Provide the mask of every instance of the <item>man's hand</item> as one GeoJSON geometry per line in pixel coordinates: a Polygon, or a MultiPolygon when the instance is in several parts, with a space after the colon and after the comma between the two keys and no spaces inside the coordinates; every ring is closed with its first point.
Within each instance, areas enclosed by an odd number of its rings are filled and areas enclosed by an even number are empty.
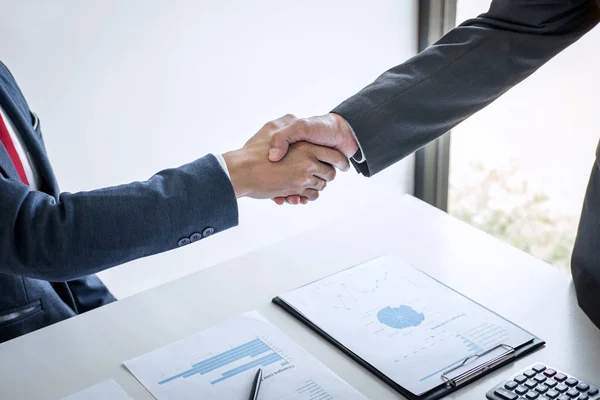
{"type": "MultiPolygon", "coordinates": [[[[344,118],[337,114],[330,113],[326,115],[302,119],[296,119],[290,120],[288,124],[274,132],[270,137],[271,148],[269,152],[269,159],[274,162],[281,160],[288,151],[290,144],[301,141],[306,141],[315,144],[333,148],[339,151],[349,158],[357,152],[359,147],[349,125],[344,118]]],[[[278,197],[273,199],[277,204],[281,205],[287,202],[291,204],[306,204],[308,199],[295,195],[286,197],[278,197]]]]}
{"type": "Polygon", "coordinates": [[[335,178],[336,172],[334,166],[341,170],[346,170],[350,167],[347,158],[337,150],[308,143],[298,143],[290,146],[284,159],[276,163],[270,162],[267,156],[270,146],[271,134],[297,119],[289,115],[276,120],[269,122],[252,138],[241,149],[223,154],[226,163],[230,174],[236,197],[249,197],[262,199],[295,195],[304,197],[308,200],[314,200],[318,198],[320,192],[326,187],[327,183],[335,178]]]}
{"type": "Polygon", "coordinates": [[[301,119],[296,119],[292,121],[287,125],[279,129],[271,135],[271,148],[269,152],[269,159],[274,162],[281,160],[286,154],[290,144],[302,141],[306,141],[311,143],[336,149],[349,158],[355,154],[358,150],[358,144],[350,127],[344,118],[337,114],[330,113],[325,115],[301,119]]]}

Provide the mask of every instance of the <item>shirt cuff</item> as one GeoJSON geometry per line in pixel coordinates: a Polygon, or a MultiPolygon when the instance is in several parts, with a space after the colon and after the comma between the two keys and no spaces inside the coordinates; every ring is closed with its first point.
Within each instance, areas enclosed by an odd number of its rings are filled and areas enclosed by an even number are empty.
{"type": "Polygon", "coordinates": [[[362,147],[352,127],[348,124],[349,127],[359,148],[355,154],[351,157],[356,163],[362,163],[366,161],[362,147]]]}
{"type": "Polygon", "coordinates": [[[219,163],[221,167],[224,171],[229,179],[231,180],[231,178],[224,158],[221,154],[213,154],[219,163]]]}

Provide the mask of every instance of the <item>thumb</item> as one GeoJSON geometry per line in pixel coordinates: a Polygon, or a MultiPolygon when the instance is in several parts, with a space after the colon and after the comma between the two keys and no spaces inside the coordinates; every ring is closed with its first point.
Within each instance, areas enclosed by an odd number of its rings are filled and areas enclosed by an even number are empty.
{"type": "Polygon", "coordinates": [[[290,144],[307,139],[307,130],[302,128],[307,124],[302,120],[296,120],[273,134],[270,141],[269,160],[273,162],[280,161],[287,153],[290,144]]]}

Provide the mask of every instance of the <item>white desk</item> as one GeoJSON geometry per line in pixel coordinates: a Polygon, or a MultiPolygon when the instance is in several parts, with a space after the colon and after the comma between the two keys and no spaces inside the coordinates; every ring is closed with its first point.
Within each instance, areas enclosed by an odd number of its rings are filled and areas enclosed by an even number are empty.
{"type": "Polygon", "coordinates": [[[318,229],[104,307],[0,345],[0,399],[57,399],[109,378],[114,378],[135,399],[153,399],[143,386],[121,366],[123,361],[170,343],[245,311],[256,309],[343,378],[371,399],[382,400],[402,397],[270,302],[272,297],[390,250],[405,256],[406,260],[455,289],[488,307],[547,341],[545,348],[496,372],[448,397],[452,399],[483,399],[486,391],[508,374],[537,361],[544,362],[600,385],[600,333],[578,308],[570,276],[463,223],[409,196],[404,196],[388,206],[369,209],[346,220],[327,221],[318,229]]]}

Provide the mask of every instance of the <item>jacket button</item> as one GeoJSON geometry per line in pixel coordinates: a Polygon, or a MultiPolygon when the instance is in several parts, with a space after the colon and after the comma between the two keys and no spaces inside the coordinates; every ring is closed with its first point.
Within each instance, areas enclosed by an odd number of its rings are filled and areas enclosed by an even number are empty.
{"type": "Polygon", "coordinates": [[[199,233],[194,233],[190,236],[190,240],[192,243],[197,241],[201,239],[202,239],[202,235],[199,233]]]}
{"type": "Polygon", "coordinates": [[[202,233],[202,236],[205,237],[207,237],[213,234],[215,230],[211,227],[207,227],[202,233]]]}
{"type": "Polygon", "coordinates": [[[178,241],[178,246],[181,247],[189,244],[190,243],[190,239],[188,238],[183,238],[178,241]]]}

